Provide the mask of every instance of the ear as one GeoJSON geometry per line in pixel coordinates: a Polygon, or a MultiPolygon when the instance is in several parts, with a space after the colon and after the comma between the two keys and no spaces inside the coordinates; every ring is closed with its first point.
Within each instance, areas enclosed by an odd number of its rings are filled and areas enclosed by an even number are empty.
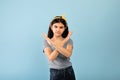
{"type": "Polygon", "coordinates": [[[52,31],[53,29],[52,25],[51,27],[50,27],[52,31]]]}
{"type": "Polygon", "coordinates": [[[67,28],[68,27],[64,27],[64,32],[67,28]]]}

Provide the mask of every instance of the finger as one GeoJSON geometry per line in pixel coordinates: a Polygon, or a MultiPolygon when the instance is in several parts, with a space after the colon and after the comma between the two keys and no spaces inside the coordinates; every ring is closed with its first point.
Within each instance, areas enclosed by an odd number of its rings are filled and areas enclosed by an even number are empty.
{"type": "Polygon", "coordinates": [[[72,35],[73,31],[69,31],[68,36],[69,37],[72,35]]]}
{"type": "Polygon", "coordinates": [[[42,35],[44,39],[47,39],[48,38],[46,33],[43,33],[42,35]]]}

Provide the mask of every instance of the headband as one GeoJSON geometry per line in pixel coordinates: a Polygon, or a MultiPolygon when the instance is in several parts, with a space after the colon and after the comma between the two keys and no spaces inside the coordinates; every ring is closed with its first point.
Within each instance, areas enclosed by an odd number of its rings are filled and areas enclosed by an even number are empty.
{"type": "Polygon", "coordinates": [[[65,15],[61,15],[63,16],[56,16],[54,19],[60,18],[65,20],[66,21],[65,15]]]}

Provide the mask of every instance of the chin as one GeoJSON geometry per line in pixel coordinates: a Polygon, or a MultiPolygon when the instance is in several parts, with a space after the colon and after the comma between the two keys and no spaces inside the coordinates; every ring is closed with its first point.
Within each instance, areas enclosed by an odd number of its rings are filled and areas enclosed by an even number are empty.
{"type": "Polygon", "coordinates": [[[63,35],[56,34],[58,35],[54,35],[57,37],[61,37],[63,35]]]}

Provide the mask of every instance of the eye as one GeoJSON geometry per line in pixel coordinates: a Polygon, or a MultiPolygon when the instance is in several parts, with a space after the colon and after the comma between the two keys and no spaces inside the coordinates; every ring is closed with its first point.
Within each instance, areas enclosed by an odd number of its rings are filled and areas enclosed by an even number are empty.
{"type": "Polygon", "coordinates": [[[65,27],[61,26],[60,29],[63,29],[65,27]]]}
{"type": "Polygon", "coordinates": [[[56,24],[54,27],[55,28],[57,28],[56,24]]]}

